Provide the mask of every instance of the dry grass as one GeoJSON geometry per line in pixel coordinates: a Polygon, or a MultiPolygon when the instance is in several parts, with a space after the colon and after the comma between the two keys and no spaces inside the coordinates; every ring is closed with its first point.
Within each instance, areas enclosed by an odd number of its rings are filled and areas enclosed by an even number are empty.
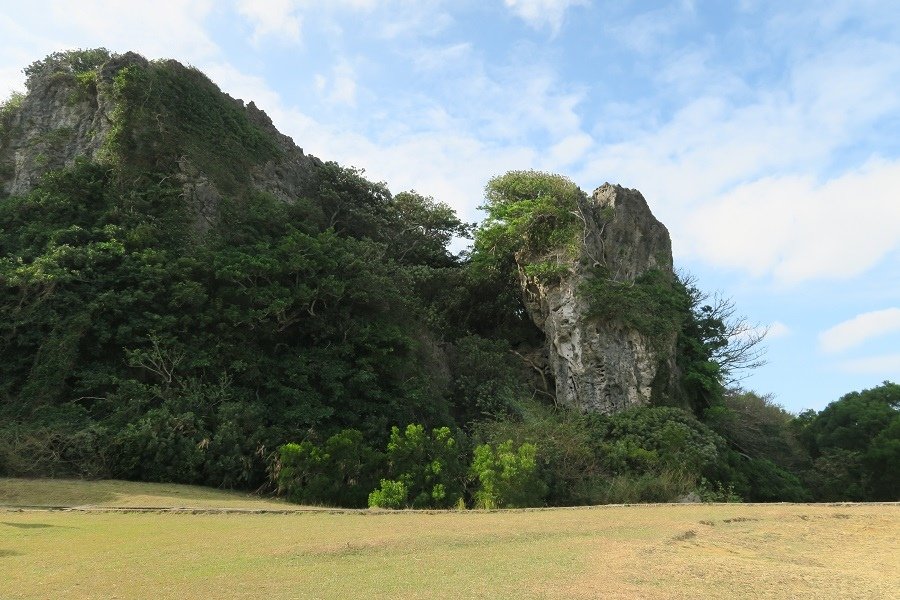
{"type": "MultiPolygon", "coordinates": [[[[534,511],[417,513],[177,514],[130,514],[47,512],[0,512],[0,598],[428,598],[895,598],[900,585],[900,508],[896,505],[658,505],[534,511]]],[[[0,480],[0,491],[10,483],[0,480]]]]}
{"type": "Polygon", "coordinates": [[[20,479],[0,478],[0,505],[35,506],[161,507],[189,507],[206,508],[211,507],[273,509],[291,508],[293,505],[274,499],[264,499],[244,493],[219,490],[198,486],[118,481],[94,481],[55,479],[20,479]]]}

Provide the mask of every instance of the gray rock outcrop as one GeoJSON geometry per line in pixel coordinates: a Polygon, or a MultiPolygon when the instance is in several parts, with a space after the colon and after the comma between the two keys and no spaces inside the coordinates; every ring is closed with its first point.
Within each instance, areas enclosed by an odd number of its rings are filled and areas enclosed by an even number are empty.
{"type": "Polygon", "coordinates": [[[602,267],[609,277],[619,282],[630,282],[652,268],[672,274],[671,242],[667,229],[652,214],[644,198],[638,191],[605,184],[580,203],[579,212],[584,224],[578,257],[574,261],[561,250],[543,260],[555,260],[570,267],[564,275],[552,281],[527,275],[520,259],[519,275],[527,311],[537,326],[545,333],[548,370],[555,383],[555,396],[558,404],[584,411],[611,413],[650,402],[655,389],[668,390],[673,385],[675,336],[660,342],[624,325],[591,317],[590,300],[583,295],[583,284],[602,267]]]}
{"type": "MultiPolygon", "coordinates": [[[[20,106],[5,116],[0,124],[0,197],[25,194],[36,185],[45,173],[72,166],[80,158],[102,162],[111,157],[103,156],[115,126],[117,104],[113,83],[117,74],[127,67],[148,68],[151,64],[140,55],[130,52],[120,55],[112,55],[98,70],[96,81],[86,83],[71,73],[59,72],[29,77],[28,92],[22,99],[20,106]]],[[[252,102],[246,104],[223,93],[224,98],[244,111],[249,121],[264,131],[278,148],[278,157],[254,165],[248,174],[252,188],[290,202],[308,193],[320,160],[303,152],[289,137],[277,131],[268,115],[252,102]]],[[[182,187],[182,194],[194,214],[194,228],[203,233],[216,217],[221,194],[214,181],[196,165],[191,156],[176,156],[177,171],[171,174],[182,187]]],[[[166,61],[165,66],[174,71],[190,69],[175,61],[166,61]]]]}

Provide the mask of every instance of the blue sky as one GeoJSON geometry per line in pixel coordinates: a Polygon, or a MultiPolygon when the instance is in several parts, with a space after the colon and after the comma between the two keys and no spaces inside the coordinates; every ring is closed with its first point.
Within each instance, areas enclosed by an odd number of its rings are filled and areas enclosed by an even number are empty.
{"type": "Polygon", "coordinates": [[[364,168],[371,179],[386,181],[394,192],[412,188],[454,206],[465,220],[475,221],[486,180],[511,169],[540,169],[566,174],[588,192],[607,181],[641,190],[672,235],[677,267],[694,274],[703,288],[730,296],[748,320],[769,327],[767,363],[742,382],[794,411],[822,407],[847,392],[900,378],[900,9],[892,1],[820,1],[708,0],[661,2],[581,0],[298,0],[0,1],[0,97],[24,88],[21,68],[54,50],[102,46],[121,53],[132,48],[150,58],[174,58],[200,68],[231,95],[255,102],[309,154],[364,168]]]}

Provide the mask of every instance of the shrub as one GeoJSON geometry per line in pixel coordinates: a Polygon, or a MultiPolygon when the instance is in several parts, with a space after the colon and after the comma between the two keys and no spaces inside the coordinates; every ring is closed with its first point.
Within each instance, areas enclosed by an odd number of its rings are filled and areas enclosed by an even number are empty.
{"type": "Polygon", "coordinates": [[[590,503],[597,479],[606,475],[596,449],[597,440],[588,424],[588,420],[580,414],[566,410],[555,410],[536,401],[523,402],[523,412],[520,418],[480,422],[475,432],[480,440],[495,445],[511,439],[515,445],[529,443],[538,447],[537,458],[539,475],[548,487],[546,500],[549,505],[574,505],[590,503]]]}
{"type": "Polygon", "coordinates": [[[7,423],[0,430],[0,476],[11,477],[80,477],[91,478],[110,477],[105,448],[106,430],[97,425],[78,426],[7,423]]]}
{"type": "Polygon", "coordinates": [[[386,455],[389,471],[396,481],[402,482],[411,500],[411,506],[418,508],[448,508],[454,506],[462,495],[465,472],[463,466],[462,451],[448,427],[434,429],[429,436],[422,425],[410,424],[402,431],[396,426],[392,427],[386,455]]]}
{"type": "Polygon", "coordinates": [[[381,468],[381,456],[366,444],[360,431],[348,429],[332,436],[321,447],[309,441],[282,445],[279,449],[279,460],[275,477],[279,492],[284,494],[293,502],[311,504],[322,504],[353,507],[365,507],[367,499],[367,493],[374,485],[381,468]]]}
{"type": "Polygon", "coordinates": [[[684,410],[670,407],[642,407],[605,417],[598,416],[594,418],[595,428],[603,440],[600,447],[601,456],[608,470],[614,474],[661,473],[665,471],[678,471],[698,478],[706,469],[712,468],[721,458],[720,450],[724,449],[724,440],[684,410]]]}
{"type": "Polygon", "coordinates": [[[679,471],[664,471],[660,473],[625,474],[617,475],[607,478],[596,478],[590,490],[589,500],[590,504],[612,504],[655,503],[672,502],[694,490],[695,486],[695,479],[679,471]]]}
{"type": "Polygon", "coordinates": [[[380,487],[369,494],[368,501],[369,508],[401,509],[407,505],[408,491],[407,487],[402,481],[382,479],[380,482],[380,487]]]}
{"type": "Polygon", "coordinates": [[[475,448],[471,470],[472,475],[477,479],[478,486],[475,492],[475,507],[486,509],[541,506],[547,490],[546,485],[538,476],[536,457],[537,446],[525,442],[515,449],[511,439],[495,447],[489,444],[482,444],[475,448]]]}

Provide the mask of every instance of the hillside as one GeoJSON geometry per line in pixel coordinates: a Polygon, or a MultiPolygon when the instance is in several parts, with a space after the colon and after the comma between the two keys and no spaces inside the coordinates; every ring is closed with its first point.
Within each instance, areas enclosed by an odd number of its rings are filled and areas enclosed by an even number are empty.
{"type": "MultiPolygon", "coordinates": [[[[367,181],[358,170],[312,157],[280,133],[261,109],[225,94],[201,72],[172,60],[156,61],[100,49],[57,53],[28,66],[27,94],[11,97],[0,112],[0,475],[107,477],[248,489],[279,488],[298,501],[360,506],[383,478],[405,505],[524,505],[672,499],[698,493],[710,498],[805,499],[809,493],[797,477],[812,459],[800,445],[792,417],[763,401],[737,426],[734,416],[747,397],[725,390],[727,376],[754,348],[734,337],[727,305],[710,305],[695,284],[675,275],[669,237],[639,192],[607,184],[588,195],[563,176],[516,170],[488,181],[483,224],[463,224],[447,204],[416,192],[391,193],[386,184],[367,181]],[[459,236],[473,239],[472,251],[456,256],[447,248],[459,236]]],[[[859,493],[894,493],[869,477],[859,493]]]]}

